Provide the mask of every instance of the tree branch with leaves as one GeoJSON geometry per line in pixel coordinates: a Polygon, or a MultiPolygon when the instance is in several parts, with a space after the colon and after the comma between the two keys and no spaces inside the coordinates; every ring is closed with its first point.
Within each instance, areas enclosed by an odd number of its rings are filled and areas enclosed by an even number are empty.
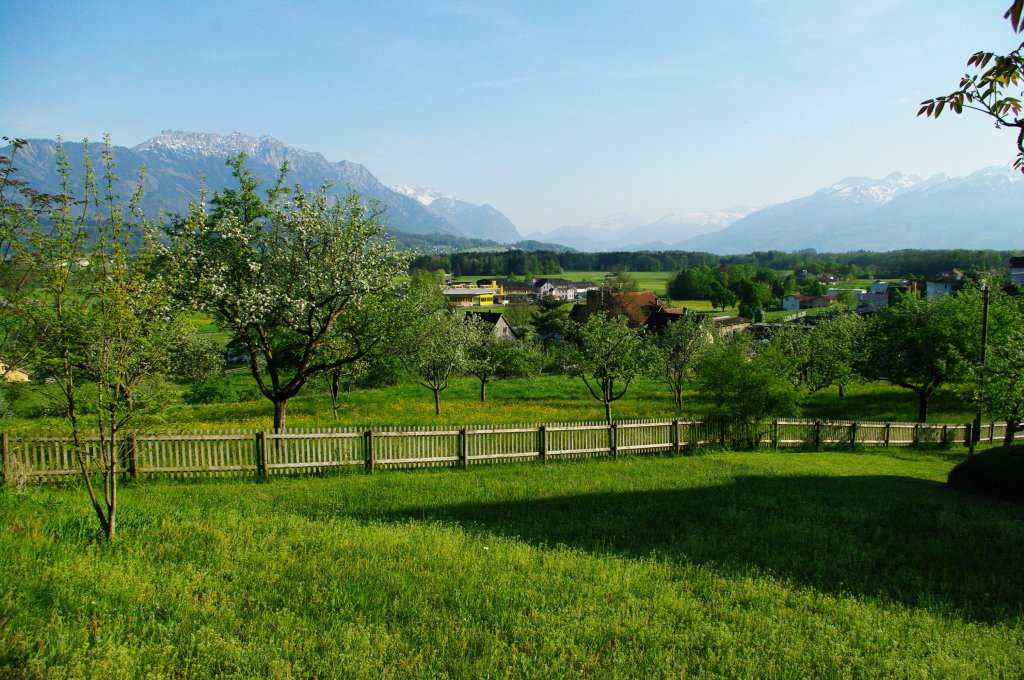
{"type": "MultiPolygon", "coordinates": [[[[997,128],[1011,128],[1016,130],[1017,155],[1013,167],[1024,174],[1024,121],[1022,100],[1024,95],[1024,42],[1018,48],[1004,55],[986,51],[975,52],[967,61],[968,68],[977,69],[977,73],[967,73],[961,78],[958,88],[949,94],[922,101],[917,116],[938,118],[947,109],[959,115],[966,109],[977,111],[992,118],[997,128]]],[[[1024,0],[1016,0],[1003,16],[1010,20],[1014,32],[1024,31],[1024,0]]]]}

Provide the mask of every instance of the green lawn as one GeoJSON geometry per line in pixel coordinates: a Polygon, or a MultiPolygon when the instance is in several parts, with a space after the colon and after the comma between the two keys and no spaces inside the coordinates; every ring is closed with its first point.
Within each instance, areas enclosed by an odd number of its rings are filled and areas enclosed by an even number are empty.
{"type": "Polygon", "coordinates": [[[406,678],[702,677],[969,678],[1019,677],[1024,664],[1024,507],[954,492],[941,483],[957,458],[949,454],[715,453],[689,457],[485,466],[462,471],[391,472],[256,482],[152,483],[122,489],[119,537],[111,547],[100,542],[82,491],[72,488],[0,493],[0,677],[299,677],[406,678]]]}

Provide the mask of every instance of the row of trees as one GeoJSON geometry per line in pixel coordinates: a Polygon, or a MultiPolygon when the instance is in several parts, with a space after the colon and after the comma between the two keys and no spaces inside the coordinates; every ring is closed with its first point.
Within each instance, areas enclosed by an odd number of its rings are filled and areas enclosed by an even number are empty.
{"type": "Polygon", "coordinates": [[[680,411],[684,386],[691,385],[713,402],[718,413],[751,423],[770,417],[798,415],[803,400],[822,390],[837,387],[840,397],[853,381],[884,381],[913,393],[918,405],[918,421],[927,422],[930,400],[938,389],[952,385],[994,419],[1006,419],[1008,439],[1024,425],[1024,296],[1007,294],[999,284],[985,292],[971,284],[957,295],[930,298],[907,294],[870,319],[847,311],[834,314],[813,325],[784,325],[770,329],[764,338],[743,332],[716,339],[709,318],[692,314],[670,324],[661,335],[649,336],[629,328],[624,320],[596,313],[581,326],[571,328],[558,363],[569,373],[584,380],[594,397],[604,402],[610,420],[610,403],[624,396],[631,381],[642,373],[664,380],[671,388],[680,411]],[[988,318],[987,360],[982,364],[982,315],[988,318]]]}
{"type": "MultiPolygon", "coordinates": [[[[716,268],[705,266],[693,267],[681,270],[668,282],[667,291],[671,298],[679,300],[708,300],[714,308],[724,308],[739,304],[739,315],[751,318],[760,310],[779,306],[782,297],[797,292],[812,295],[820,295],[826,293],[826,287],[812,276],[799,283],[795,274],[780,276],[775,270],[746,264],[720,266],[716,268]]],[[[854,300],[851,295],[845,302],[847,307],[852,307],[854,300]]]]}
{"type": "Polygon", "coordinates": [[[485,253],[475,252],[421,255],[413,259],[411,269],[444,270],[458,276],[527,276],[556,275],[564,271],[594,271],[675,272],[696,267],[716,268],[722,265],[747,265],[779,272],[794,272],[829,273],[849,279],[927,277],[956,268],[985,270],[1003,267],[1008,257],[1019,253],[1008,251],[960,249],[956,250],[903,250],[880,252],[819,253],[811,248],[794,252],[774,251],[756,251],[748,254],[723,256],[707,253],[683,251],[586,253],[514,250],[485,253]]]}

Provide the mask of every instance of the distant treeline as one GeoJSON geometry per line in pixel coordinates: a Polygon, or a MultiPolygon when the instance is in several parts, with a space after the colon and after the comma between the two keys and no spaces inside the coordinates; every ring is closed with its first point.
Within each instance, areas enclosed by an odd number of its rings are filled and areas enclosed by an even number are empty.
{"type": "Polygon", "coordinates": [[[676,271],[701,266],[716,267],[722,264],[744,264],[780,271],[809,271],[815,273],[829,272],[843,277],[864,278],[900,278],[910,276],[929,276],[955,268],[963,270],[998,270],[1005,267],[1010,256],[1020,255],[1022,251],[970,250],[904,250],[880,252],[819,253],[812,249],[794,252],[760,251],[742,255],[721,256],[708,253],[680,251],[648,252],[612,252],[594,253],[508,250],[504,252],[465,252],[419,256],[413,260],[410,269],[443,270],[457,276],[517,275],[522,276],[559,274],[564,271],[628,271],[637,272],[676,271]]]}

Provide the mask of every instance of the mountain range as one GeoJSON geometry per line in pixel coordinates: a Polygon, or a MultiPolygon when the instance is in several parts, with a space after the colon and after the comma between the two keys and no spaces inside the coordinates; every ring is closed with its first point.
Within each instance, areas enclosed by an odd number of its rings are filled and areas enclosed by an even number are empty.
{"type": "Polygon", "coordinates": [[[805,197],[759,210],[737,220],[721,231],[695,236],[674,245],[680,249],[707,251],[724,254],[773,249],[787,251],[809,248],[830,252],[842,252],[859,250],[886,251],[906,248],[929,249],[1024,249],[1024,175],[1002,167],[990,167],[963,177],[936,176],[926,180],[916,176],[894,173],[882,179],[848,178],[805,197]]]}
{"type": "MultiPolygon", "coordinates": [[[[149,213],[183,213],[203,188],[211,193],[234,184],[224,159],[244,151],[249,169],[267,184],[274,180],[283,161],[289,163],[288,181],[312,190],[329,181],[331,194],[338,195],[354,190],[387,206],[386,222],[402,245],[434,250],[511,246],[531,250],[553,248],[553,243],[584,251],[637,250],[685,250],[729,254],[765,250],[789,251],[810,248],[830,252],[916,248],[1024,249],[1024,176],[1002,167],[987,168],[963,177],[936,176],[929,179],[896,173],[881,179],[850,177],[795,200],[756,209],[744,207],[705,213],[671,214],[652,222],[622,213],[529,236],[527,242],[509,219],[492,205],[476,205],[432,189],[404,185],[388,188],[364,166],[350,161],[330,162],[321,154],[289,146],[269,136],[254,137],[237,132],[226,136],[202,133],[166,131],[132,148],[114,147],[118,176],[125,178],[120,193],[127,196],[136,186],[140,171],[145,167],[143,208],[149,213]]],[[[56,164],[57,142],[31,139],[16,155],[17,176],[41,192],[55,192],[61,186],[56,164]]],[[[81,144],[64,143],[74,178],[81,182],[81,144]]],[[[100,144],[90,148],[94,159],[100,158],[100,144]]]]}
{"type": "MultiPolygon", "coordinates": [[[[330,162],[321,154],[288,146],[270,136],[255,137],[236,132],[226,136],[201,133],[166,131],[134,147],[113,147],[117,174],[122,180],[121,195],[128,195],[137,185],[140,171],[145,167],[143,209],[148,214],[186,212],[190,201],[196,201],[203,187],[210,193],[235,184],[225,158],[244,152],[247,157],[246,166],[267,186],[276,179],[282,163],[288,163],[288,181],[313,190],[328,182],[330,194],[336,196],[356,190],[366,199],[378,201],[387,206],[385,217],[390,231],[412,238],[406,240],[419,246],[439,243],[449,248],[491,246],[499,245],[484,234],[500,232],[504,243],[521,239],[508,219],[489,206],[478,206],[453,200],[445,202],[453,216],[448,216],[440,203],[432,210],[414,198],[392,190],[379,181],[365,166],[348,161],[330,162]],[[501,230],[492,226],[503,218],[508,228],[501,230]],[[474,224],[474,214],[480,214],[481,224],[474,224]]],[[[32,139],[16,153],[17,176],[39,191],[53,193],[59,191],[60,183],[56,162],[57,144],[54,140],[32,139]]],[[[63,142],[71,166],[74,183],[82,184],[82,143],[63,142]]],[[[103,145],[90,143],[90,152],[95,164],[99,161],[103,145]]],[[[10,147],[1,152],[10,155],[10,147]]]]}

